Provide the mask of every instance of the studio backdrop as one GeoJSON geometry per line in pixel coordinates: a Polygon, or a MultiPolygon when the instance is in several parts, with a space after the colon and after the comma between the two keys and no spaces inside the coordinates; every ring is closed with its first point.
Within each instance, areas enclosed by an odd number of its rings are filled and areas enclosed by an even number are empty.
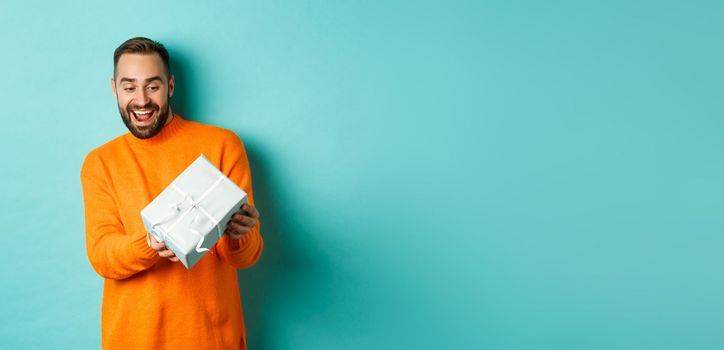
{"type": "Polygon", "coordinates": [[[230,129],[240,136],[248,151],[265,249],[256,266],[238,272],[250,349],[724,349],[724,160],[724,26],[724,3],[717,1],[88,1],[59,2],[1,0],[0,5],[0,185],[3,252],[0,256],[0,347],[7,349],[99,349],[102,278],[93,271],[86,256],[82,197],[79,174],[83,158],[92,149],[125,132],[110,85],[113,49],[130,37],[145,36],[161,42],[170,50],[177,87],[172,109],[185,118],[230,129]]]}

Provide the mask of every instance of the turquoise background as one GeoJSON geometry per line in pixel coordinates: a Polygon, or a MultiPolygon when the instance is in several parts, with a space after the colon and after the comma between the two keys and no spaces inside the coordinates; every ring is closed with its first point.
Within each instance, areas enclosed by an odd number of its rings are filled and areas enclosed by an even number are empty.
{"type": "Polygon", "coordinates": [[[723,259],[724,156],[722,83],[724,79],[724,3],[717,1],[286,1],[45,2],[0,1],[0,118],[0,146],[4,151],[0,181],[4,250],[1,255],[0,340],[4,349],[99,349],[102,281],[86,258],[79,170],[86,152],[125,131],[109,86],[113,50],[126,39],[140,34],[161,41],[171,50],[177,82],[174,110],[190,119],[233,129],[247,145],[266,247],[256,266],[239,272],[251,349],[724,349],[724,294],[723,259]]]}

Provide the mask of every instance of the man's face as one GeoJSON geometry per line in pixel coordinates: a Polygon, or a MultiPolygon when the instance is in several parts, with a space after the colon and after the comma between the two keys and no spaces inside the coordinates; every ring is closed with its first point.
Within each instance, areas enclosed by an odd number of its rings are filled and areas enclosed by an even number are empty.
{"type": "Polygon", "coordinates": [[[112,89],[118,103],[118,109],[125,124],[129,130],[135,137],[143,139],[149,138],[157,134],[170,119],[169,99],[173,95],[174,85],[174,76],[167,77],[162,59],[155,54],[124,54],[120,56],[116,68],[116,75],[111,81],[112,89]]]}

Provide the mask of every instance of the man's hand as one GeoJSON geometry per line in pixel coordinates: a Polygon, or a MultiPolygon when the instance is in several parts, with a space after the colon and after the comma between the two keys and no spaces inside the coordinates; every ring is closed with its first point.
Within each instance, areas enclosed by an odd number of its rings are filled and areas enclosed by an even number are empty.
{"type": "Polygon", "coordinates": [[[164,258],[167,258],[173,262],[178,262],[179,260],[175,255],[174,251],[167,249],[164,242],[158,242],[153,236],[149,234],[150,238],[151,246],[152,249],[158,252],[158,255],[164,258]]]}
{"type": "Polygon", "coordinates": [[[250,204],[243,204],[240,210],[232,215],[225,233],[229,234],[230,238],[235,239],[239,239],[257,225],[259,214],[258,210],[250,204]]]}

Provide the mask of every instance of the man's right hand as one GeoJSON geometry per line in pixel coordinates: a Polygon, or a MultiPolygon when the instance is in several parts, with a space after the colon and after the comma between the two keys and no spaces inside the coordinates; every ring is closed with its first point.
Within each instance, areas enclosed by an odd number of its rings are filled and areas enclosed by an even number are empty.
{"type": "Polygon", "coordinates": [[[158,242],[153,236],[149,234],[150,237],[151,247],[153,250],[157,251],[158,255],[164,258],[167,258],[173,262],[178,262],[179,260],[175,255],[174,251],[167,249],[164,242],[158,242]]]}

